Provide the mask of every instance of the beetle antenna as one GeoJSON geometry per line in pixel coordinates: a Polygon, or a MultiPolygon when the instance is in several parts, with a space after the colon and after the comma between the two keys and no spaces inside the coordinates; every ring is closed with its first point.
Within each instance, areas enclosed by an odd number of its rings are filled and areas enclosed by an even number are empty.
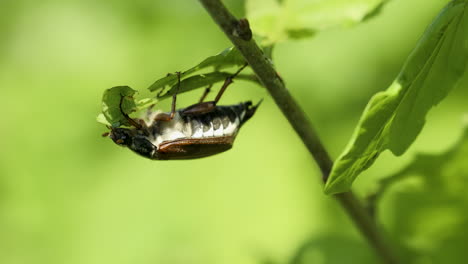
{"type": "Polygon", "coordinates": [[[122,107],[123,103],[124,96],[121,94],[120,93],[121,97],[119,105],[120,111],[121,113],[129,123],[133,126],[138,129],[140,129],[143,127],[140,124],[131,118],[130,119],[129,115],[124,112],[122,107]]]}

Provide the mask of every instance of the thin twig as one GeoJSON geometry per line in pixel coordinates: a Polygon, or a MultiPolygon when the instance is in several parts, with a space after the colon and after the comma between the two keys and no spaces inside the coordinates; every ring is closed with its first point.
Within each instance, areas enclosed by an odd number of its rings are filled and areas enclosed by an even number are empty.
{"type": "MultiPolygon", "coordinates": [[[[199,0],[204,7],[214,20],[220,27],[235,46],[242,54],[260,81],[267,89],[279,107],[299,136],[321,169],[323,182],[326,182],[333,164],[332,160],[304,112],[297,103],[286,88],[282,80],[274,68],[271,62],[262,51],[251,37],[251,33],[247,20],[243,19],[237,20],[226,8],[219,0],[199,0]]],[[[396,257],[380,233],[378,228],[375,222],[352,192],[348,192],[335,195],[335,196],[362,233],[374,248],[381,259],[383,263],[390,264],[398,263],[396,257]]]]}

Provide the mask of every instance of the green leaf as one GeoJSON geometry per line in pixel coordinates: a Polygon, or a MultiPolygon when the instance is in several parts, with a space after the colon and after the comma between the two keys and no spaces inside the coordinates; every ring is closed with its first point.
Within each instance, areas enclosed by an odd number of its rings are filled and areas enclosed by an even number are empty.
{"type": "Polygon", "coordinates": [[[437,182],[431,185],[435,189],[441,190],[445,189],[452,194],[462,196],[468,204],[468,196],[464,195],[468,187],[468,162],[465,161],[468,156],[468,123],[466,123],[461,138],[448,150],[442,153],[430,154],[432,153],[421,153],[417,154],[411,163],[398,172],[379,181],[379,186],[376,192],[372,196],[372,205],[376,206],[378,202],[393,185],[415,175],[421,176],[426,182],[437,182]]]}
{"type": "Polygon", "coordinates": [[[136,103],[136,107],[137,111],[148,108],[149,107],[156,104],[159,101],[155,98],[143,98],[145,99],[138,100],[136,103]]]}
{"type": "Polygon", "coordinates": [[[349,26],[353,25],[373,16],[379,12],[386,0],[317,0],[313,1],[307,0],[286,0],[282,1],[274,0],[246,0],[246,12],[252,29],[255,34],[264,37],[264,44],[269,44],[290,39],[304,38],[313,36],[317,32],[330,29],[349,26]]]}
{"type": "Polygon", "coordinates": [[[243,66],[246,62],[244,58],[237,48],[232,47],[226,49],[220,53],[216,55],[208,57],[199,64],[193,68],[189,69],[190,73],[193,73],[199,70],[203,69],[207,67],[214,67],[217,71],[227,67],[236,66],[243,66]]]}
{"type": "MultiPolygon", "coordinates": [[[[235,48],[231,47],[216,55],[208,57],[200,63],[193,67],[181,73],[181,79],[185,78],[196,72],[208,67],[212,67],[216,70],[220,70],[224,68],[235,66],[240,66],[246,63],[243,57],[239,51],[235,48]]],[[[148,88],[152,92],[163,88],[167,86],[174,86],[178,81],[177,74],[168,74],[167,76],[162,78],[158,80],[154,83],[148,88]]]]}
{"type": "Polygon", "coordinates": [[[468,57],[468,15],[466,11],[467,1],[453,1],[446,6],[426,31],[409,57],[400,73],[388,90],[376,94],[370,101],[364,112],[351,140],[344,151],[334,164],[329,178],[325,186],[325,192],[329,194],[347,191],[357,176],[371,165],[381,152],[387,149],[391,150],[395,155],[402,155],[416,138],[425,123],[425,117],[428,111],[442,100],[456,84],[465,70],[468,57]]]}
{"type": "MultiPolygon", "coordinates": [[[[246,63],[239,51],[234,48],[228,48],[219,54],[207,58],[200,63],[181,74],[181,85],[178,92],[181,93],[222,81],[233,74],[225,72],[219,72],[218,70],[229,67],[243,65],[246,63]],[[204,69],[208,67],[212,67],[217,71],[189,77],[196,72],[204,69]]],[[[122,110],[127,114],[143,109],[158,102],[156,98],[147,98],[137,101],[133,97],[136,91],[127,86],[117,86],[105,91],[102,100],[102,110],[103,116],[98,116],[97,121],[104,124],[110,124],[113,126],[126,126],[130,125],[125,116],[121,113],[120,104],[121,97],[124,97],[122,103],[122,110]]],[[[168,86],[172,88],[159,98],[164,98],[172,96],[177,90],[178,79],[177,74],[168,74],[167,76],[158,80],[148,88],[151,92],[168,86]]],[[[239,75],[235,78],[259,82],[251,75],[239,75]]]]}
{"type": "Polygon", "coordinates": [[[392,240],[397,244],[409,247],[410,252],[403,263],[463,263],[462,259],[466,256],[466,246],[468,235],[468,197],[466,193],[468,186],[468,164],[466,160],[468,156],[468,131],[466,127],[463,135],[453,147],[442,153],[423,153],[417,154],[412,162],[400,171],[385,178],[379,182],[379,187],[369,201],[373,209],[376,213],[381,223],[385,223],[392,240]]]}
{"type": "Polygon", "coordinates": [[[122,99],[122,109],[127,115],[133,112],[137,109],[135,99],[134,101],[133,97],[137,91],[134,90],[127,86],[117,86],[106,90],[103,95],[102,102],[102,112],[104,116],[108,123],[115,127],[123,125],[127,126],[130,125],[122,113],[120,107],[120,103],[122,99]]]}
{"type": "MultiPolygon", "coordinates": [[[[211,72],[211,73],[196,75],[187,78],[181,81],[179,89],[177,83],[172,86],[167,92],[159,96],[158,95],[158,99],[164,99],[171,96],[176,93],[178,94],[193,90],[198,88],[205,87],[220,82],[225,81],[229,77],[233,75],[231,73],[223,72],[211,72]]],[[[258,83],[258,80],[252,75],[244,75],[240,74],[236,76],[236,79],[253,81],[258,83]]]]}

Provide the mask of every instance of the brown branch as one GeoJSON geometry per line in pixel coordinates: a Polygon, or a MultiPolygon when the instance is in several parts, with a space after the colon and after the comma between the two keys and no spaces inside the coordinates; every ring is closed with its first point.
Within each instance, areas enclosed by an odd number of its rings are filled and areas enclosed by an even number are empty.
{"type": "MultiPolygon", "coordinates": [[[[252,38],[252,34],[249,27],[248,21],[244,19],[238,20],[233,16],[219,0],[199,0],[213,19],[224,32],[234,45],[242,54],[260,81],[266,88],[303,142],[321,169],[323,182],[326,182],[333,164],[332,160],[304,112],[294,99],[286,88],[282,80],[274,68],[270,60],[262,51],[252,38]]],[[[381,234],[375,222],[352,192],[334,195],[359,229],[376,251],[383,263],[390,264],[398,263],[395,256],[381,234]]]]}

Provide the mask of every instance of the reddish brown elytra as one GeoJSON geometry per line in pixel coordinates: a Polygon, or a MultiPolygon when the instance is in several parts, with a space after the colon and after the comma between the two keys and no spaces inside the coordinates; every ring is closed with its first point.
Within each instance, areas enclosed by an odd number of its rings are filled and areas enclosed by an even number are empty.
{"type": "MultiPolygon", "coordinates": [[[[207,88],[199,102],[184,109],[176,110],[176,92],[173,96],[171,112],[163,113],[148,111],[146,119],[132,119],[120,109],[133,128],[111,128],[109,136],[116,144],[127,147],[139,154],[150,159],[161,160],[193,159],[205,157],[220,153],[232,148],[234,140],[241,126],[254,115],[259,103],[255,106],[249,101],[235,105],[225,106],[218,106],[217,104],[222,95],[233,79],[247,65],[243,65],[233,76],[227,78],[214,101],[203,102],[211,87],[207,88]]],[[[180,73],[177,73],[179,79],[177,90],[180,85],[180,73]]]]}

